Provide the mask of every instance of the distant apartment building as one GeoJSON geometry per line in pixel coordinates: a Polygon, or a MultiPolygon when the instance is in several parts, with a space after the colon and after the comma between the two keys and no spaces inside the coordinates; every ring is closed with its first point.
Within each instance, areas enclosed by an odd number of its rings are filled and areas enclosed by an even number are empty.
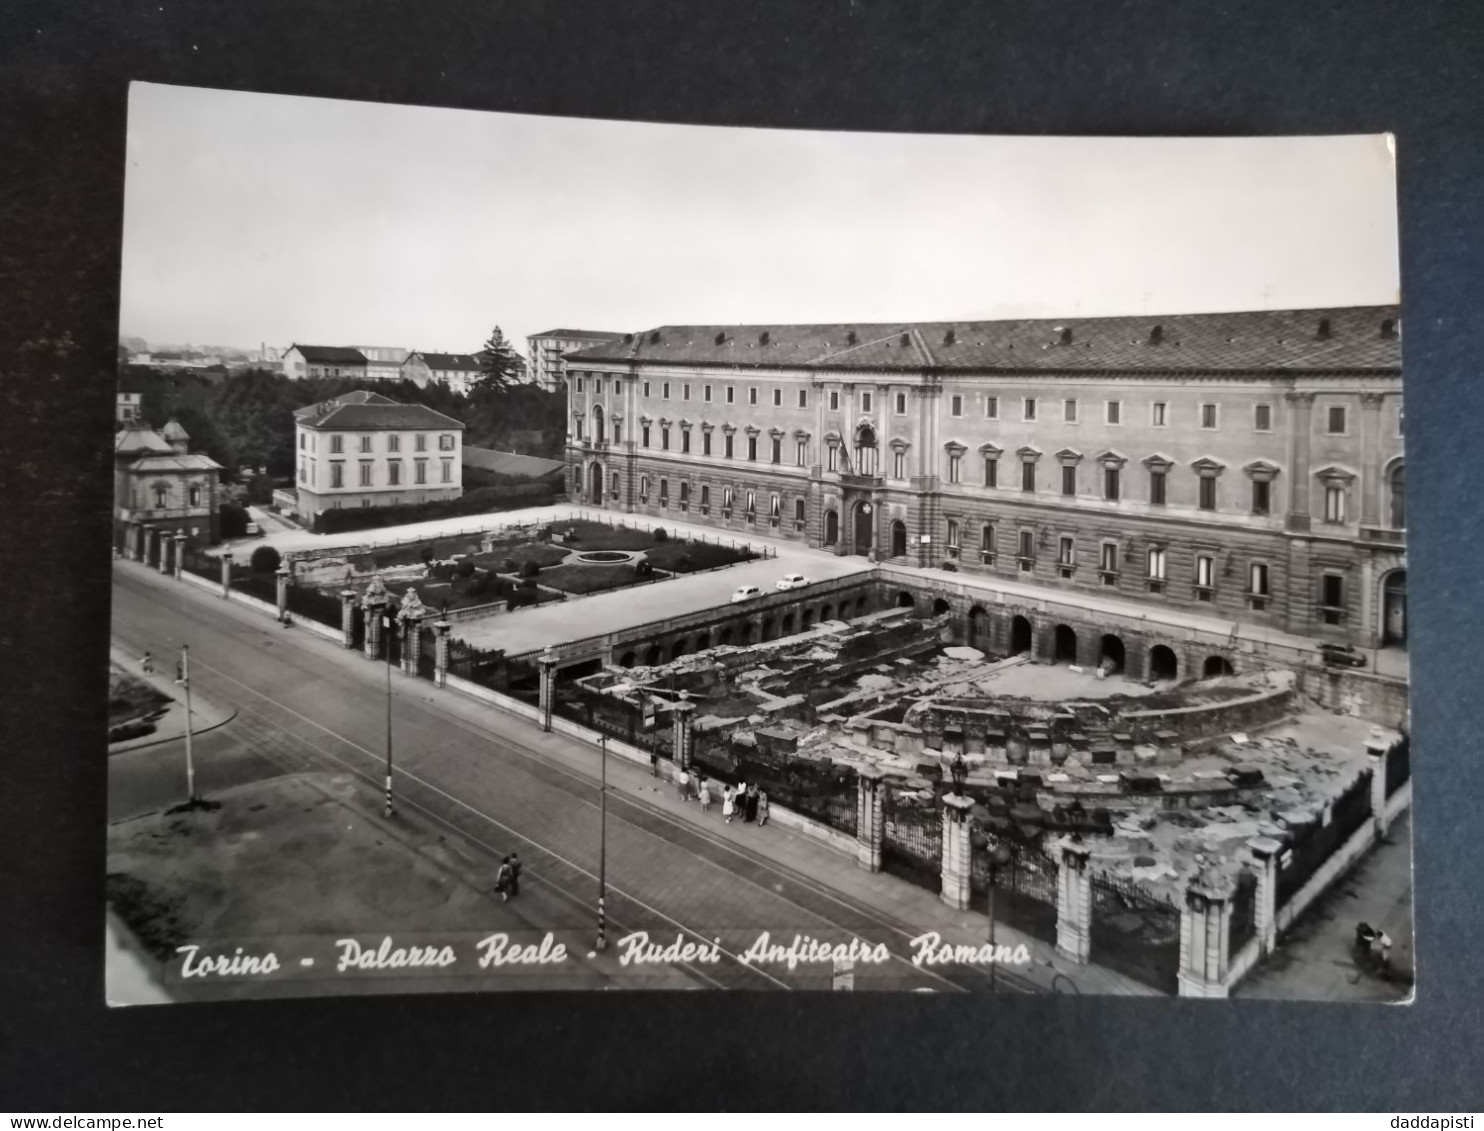
{"type": "Polygon", "coordinates": [[[365,376],[370,380],[398,382],[403,376],[403,367],[412,351],[406,348],[357,345],[350,347],[360,352],[366,359],[367,364],[365,376]]]}
{"type": "Polygon", "coordinates": [[[302,345],[296,343],[284,352],[282,362],[284,375],[292,379],[312,379],[332,377],[367,377],[368,360],[360,350],[352,347],[302,345]]]}
{"type": "Polygon", "coordinates": [[[126,427],[140,420],[142,413],[142,393],[136,392],[119,392],[116,399],[116,422],[120,425],[126,427]]]}
{"type": "Polygon", "coordinates": [[[466,395],[474,383],[479,380],[482,372],[479,358],[472,354],[453,354],[424,351],[413,351],[403,364],[402,375],[422,388],[434,383],[445,385],[453,392],[466,395]]]}
{"type": "Polygon", "coordinates": [[[462,494],[462,422],[426,407],[402,404],[375,392],[357,391],[296,411],[297,514],[307,522],[327,509],[414,504],[457,498],[462,494]]]}
{"type": "Polygon", "coordinates": [[[564,356],[568,353],[622,341],[625,335],[618,333],[564,329],[560,328],[528,337],[527,381],[546,391],[553,391],[561,387],[565,380],[565,367],[564,356]]]}

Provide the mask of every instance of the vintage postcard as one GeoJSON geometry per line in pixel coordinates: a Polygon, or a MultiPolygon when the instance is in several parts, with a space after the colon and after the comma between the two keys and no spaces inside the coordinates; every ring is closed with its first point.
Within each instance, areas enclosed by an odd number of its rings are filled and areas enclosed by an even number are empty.
{"type": "Polygon", "coordinates": [[[1413,984],[1403,364],[1391,137],[1144,139],[833,134],[543,118],[135,84],[130,95],[116,427],[107,865],[108,999],[115,1004],[375,993],[702,989],[1094,994],[1406,1002],[1413,984]]]}

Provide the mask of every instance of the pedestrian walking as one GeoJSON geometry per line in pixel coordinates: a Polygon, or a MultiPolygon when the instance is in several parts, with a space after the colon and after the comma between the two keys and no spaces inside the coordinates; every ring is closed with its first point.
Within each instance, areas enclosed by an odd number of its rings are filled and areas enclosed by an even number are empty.
{"type": "Polygon", "coordinates": [[[657,752],[652,751],[650,759],[651,767],[651,776],[655,778],[659,778],[659,757],[657,752]]]}
{"type": "Polygon", "coordinates": [[[733,789],[729,786],[725,786],[723,792],[723,797],[722,812],[726,823],[730,824],[732,822],[735,810],[735,795],[733,789]]]}
{"type": "Polygon", "coordinates": [[[683,802],[688,800],[688,792],[689,776],[683,767],[677,766],[675,773],[675,780],[677,787],[679,799],[683,802]]]}
{"type": "Polygon", "coordinates": [[[768,804],[768,798],[765,791],[759,790],[758,797],[758,822],[759,827],[766,825],[769,811],[768,804]]]}
{"type": "Polygon", "coordinates": [[[149,651],[145,651],[141,661],[142,670],[146,673],[153,673],[155,669],[152,656],[149,651]]]}
{"type": "Polygon", "coordinates": [[[698,776],[697,789],[699,801],[703,812],[709,812],[709,808],[711,803],[711,796],[709,784],[703,776],[698,776]]]}
{"type": "Polygon", "coordinates": [[[496,878],[494,889],[501,897],[502,902],[508,902],[509,897],[512,872],[510,857],[506,855],[503,859],[496,878]]]}
{"type": "Polygon", "coordinates": [[[750,785],[746,794],[744,820],[747,824],[756,822],[758,806],[758,790],[756,785],[750,785]]]}
{"type": "Polygon", "coordinates": [[[518,896],[522,865],[517,853],[512,853],[509,858],[510,866],[510,876],[509,891],[512,898],[518,896]]]}

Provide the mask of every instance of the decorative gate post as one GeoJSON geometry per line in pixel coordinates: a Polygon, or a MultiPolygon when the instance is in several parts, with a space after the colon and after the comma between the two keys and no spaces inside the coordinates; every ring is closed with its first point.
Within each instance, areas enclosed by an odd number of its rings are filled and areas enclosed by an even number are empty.
{"type": "Polygon", "coordinates": [[[382,619],[386,612],[389,602],[389,596],[379,575],[370,582],[362,599],[362,606],[365,614],[364,653],[368,659],[383,659],[382,619]]]}
{"type": "Polygon", "coordinates": [[[1377,839],[1385,838],[1389,830],[1390,821],[1386,812],[1386,785],[1389,748],[1386,743],[1372,739],[1365,744],[1372,775],[1370,793],[1372,815],[1377,839]]]}
{"type": "Polygon", "coordinates": [[[173,565],[173,575],[176,580],[181,580],[183,568],[183,558],[185,549],[186,537],[183,533],[177,532],[173,538],[175,550],[173,565]]]}
{"type": "Polygon", "coordinates": [[[155,537],[155,528],[147,523],[141,530],[139,561],[147,567],[153,565],[153,560],[155,537]]]}
{"type": "Polygon", "coordinates": [[[554,683],[558,658],[552,646],[548,644],[538,659],[539,675],[539,705],[541,713],[543,731],[550,732],[551,722],[554,705],[554,683]]]}
{"type": "Polygon", "coordinates": [[[1255,933],[1259,940],[1260,954],[1265,957],[1273,952],[1276,946],[1276,902],[1278,863],[1283,847],[1277,840],[1265,837],[1257,837],[1246,842],[1256,865],[1257,885],[1255,891],[1254,918],[1255,933]]]}
{"type": "Polygon", "coordinates": [[[674,765],[688,771],[692,763],[693,743],[693,720],[696,704],[690,701],[688,691],[682,690],[678,701],[674,704],[672,712],[674,765]]]}
{"type": "Polygon", "coordinates": [[[1058,874],[1057,933],[1056,948],[1059,954],[1079,964],[1087,964],[1090,954],[1092,903],[1091,876],[1089,865],[1091,850],[1078,840],[1067,838],[1060,842],[1061,853],[1058,874]]]}
{"type": "Polygon", "coordinates": [[[229,550],[221,555],[221,594],[224,599],[230,597],[231,585],[231,575],[233,556],[229,550]]]}
{"type": "Polygon", "coordinates": [[[973,805],[971,798],[953,794],[944,795],[942,816],[941,897],[943,902],[958,910],[968,909],[970,903],[971,848],[970,844],[969,813],[973,805]]]}
{"type": "Polygon", "coordinates": [[[403,637],[404,645],[401,658],[401,668],[405,674],[417,676],[420,647],[421,624],[428,611],[421,601],[416,589],[408,589],[404,596],[398,616],[404,630],[403,637]]]}
{"type": "Polygon", "coordinates": [[[278,621],[285,625],[291,624],[291,620],[288,608],[288,597],[290,572],[287,564],[281,564],[276,573],[276,600],[278,621]]]}
{"type": "Polygon", "coordinates": [[[1179,996],[1224,998],[1229,996],[1225,981],[1229,960],[1229,921],[1231,913],[1230,890],[1217,885],[1226,881],[1209,882],[1198,879],[1187,888],[1185,906],[1181,913],[1180,962],[1178,977],[1179,996]]]}
{"type": "Polygon", "coordinates": [[[342,620],[342,641],[344,649],[352,649],[354,645],[354,615],[357,595],[353,589],[345,589],[340,592],[342,620]]]}
{"type": "Polygon", "coordinates": [[[435,684],[439,687],[446,687],[449,659],[449,635],[451,628],[451,622],[444,620],[435,621],[433,626],[435,633],[435,684]]]}
{"type": "Polygon", "coordinates": [[[167,574],[169,570],[169,557],[170,535],[162,529],[158,534],[158,552],[157,569],[162,574],[167,574]]]}
{"type": "Polygon", "coordinates": [[[883,807],[884,771],[875,766],[864,766],[858,771],[857,786],[857,860],[858,866],[871,872],[880,872],[884,821],[883,807]]]}

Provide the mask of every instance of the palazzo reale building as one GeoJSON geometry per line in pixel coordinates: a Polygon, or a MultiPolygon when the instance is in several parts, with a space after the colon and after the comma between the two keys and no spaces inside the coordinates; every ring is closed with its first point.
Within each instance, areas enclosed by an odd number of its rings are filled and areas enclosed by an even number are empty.
{"type": "Polygon", "coordinates": [[[1368,648],[1405,642],[1405,514],[1399,312],[1395,307],[1354,308],[1059,320],[846,325],[662,326],[566,355],[570,416],[567,454],[570,495],[591,505],[791,539],[836,552],[1106,595],[1368,648]]]}

